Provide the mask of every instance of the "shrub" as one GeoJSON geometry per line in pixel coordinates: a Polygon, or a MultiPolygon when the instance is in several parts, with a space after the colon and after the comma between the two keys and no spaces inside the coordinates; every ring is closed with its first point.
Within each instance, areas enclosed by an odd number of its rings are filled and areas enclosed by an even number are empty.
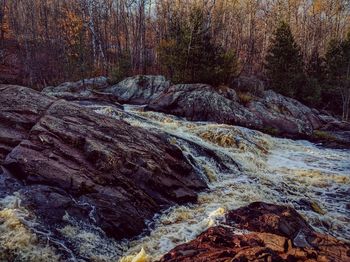
{"type": "Polygon", "coordinates": [[[131,62],[130,55],[126,54],[121,54],[115,66],[112,68],[109,80],[110,82],[110,84],[114,84],[118,83],[127,77],[130,76],[132,67],[131,64],[131,62]]]}
{"type": "Polygon", "coordinates": [[[333,141],[337,139],[329,133],[324,131],[316,130],[313,133],[313,137],[319,140],[329,141],[333,141]]]}
{"type": "Polygon", "coordinates": [[[254,98],[251,94],[246,92],[242,92],[238,91],[237,94],[240,101],[243,105],[248,105],[254,98]]]}

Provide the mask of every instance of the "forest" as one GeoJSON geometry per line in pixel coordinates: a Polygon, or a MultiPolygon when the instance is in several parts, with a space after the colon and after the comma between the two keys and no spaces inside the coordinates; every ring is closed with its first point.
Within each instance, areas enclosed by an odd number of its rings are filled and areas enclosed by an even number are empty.
{"type": "Polygon", "coordinates": [[[102,75],[109,76],[111,82],[115,83],[128,76],[139,74],[163,74],[176,83],[207,83],[215,86],[230,85],[233,79],[243,76],[253,76],[266,82],[268,87],[316,108],[330,110],[339,115],[345,120],[349,119],[350,89],[350,0],[344,0],[25,0],[0,0],[0,81],[7,83],[20,83],[37,89],[67,81],[72,81],[102,75]]]}
{"type": "Polygon", "coordinates": [[[350,0],[0,0],[0,262],[132,262],[315,261],[350,261],[350,0]]]}

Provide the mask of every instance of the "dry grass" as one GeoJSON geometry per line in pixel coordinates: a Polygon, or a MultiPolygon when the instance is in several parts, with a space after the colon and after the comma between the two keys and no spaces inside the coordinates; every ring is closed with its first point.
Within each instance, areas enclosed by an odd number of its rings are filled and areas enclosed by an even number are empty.
{"type": "Polygon", "coordinates": [[[238,97],[240,101],[243,105],[247,105],[254,99],[253,95],[249,94],[251,93],[243,92],[237,92],[238,97]]]}
{"type": "Polygon", "coordinates": [[[315,138],[321,140],[329,141],[333,141],[337,139],[329,133],[324,131],[317,130],[313,132],[314,139],[315,138]]]}

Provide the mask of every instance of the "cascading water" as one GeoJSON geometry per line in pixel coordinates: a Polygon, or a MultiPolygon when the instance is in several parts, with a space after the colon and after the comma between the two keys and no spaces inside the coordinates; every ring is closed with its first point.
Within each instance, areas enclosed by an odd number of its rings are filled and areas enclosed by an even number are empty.
{"type": "MultiPolygon", "coordinates": [[[[127,106],[122,110],[116,107],[86,104],[98,113],[126,121],[133,126],[139,126],[154,132],[162,132],[168,134],[169,142],[179,147],[197,172],[207,181],[209,189],[198,196],[198,203],[172,207],[147,222],[148,228],[145,233],[133,240],[118,242],[106,237],[99,228],[94,228],[89,225],[83,225],[67,216],[67,226],[58,230],[64,235],[69,244],[69,247],[51,237],[50,232],[39,231],[34,217],[21,207],[19,196],[13,195],[0,200],[0,220],[4,221],[0,226],[0,247],[6,244],[11,246],[18,257],[32,261],[61,261],[52,245],[64,250],[71,257],[69,261],[103,261],[142,262],[147,257],[155,261],[175,246],[193,239],[208,228],[221,223],[227,210],[235,209],[255,201],[261,201],[292,206],[307,219],[316,230],[350,242],[350,151],[322,148],[306,141],[298,141],[276,138],[246,128],[203,122],[190,122],[176,117],[154,112],[143,112],[141,107],[127,106]]],[[[238,234],[244,232],[236,230],[238,234]]],[[[94,212],[93,206],[90,212],[94,212]]]]}
{"type": "Polygon", "coordinates": [[[350,151],[321,148],[306,141],[296,141],[271,137],[260,132],[239,127],[200,122],[190,122],[168,115],[152,112],[144,112],[137,107],[125,106],[125,114],[116,109],[104,106],[95,108],[96,112],[127,121],[132,125],[141,127],[158,132],[165,132],[171,137],[170,142],[178,146],[193,165],[207,180],[210,188],[207,192],[200,193],[198,203],[185,206],[175,206],[156,216],[149,223],[150,233],[142,236],[133,241],[124,241],[123,246],[125,257],[120,261],[137,261],[138,257],[134,257],[141,250],[139,257],[144,257],[143,248],[153,261],[176,246],[193,239],[209,227],[219,223],[223,220],[225,211],[243,206],[255,201],[261,201],[292,206],[303,215],[316,230],[329,234],[346,241],[350,241],[350,151]]]}

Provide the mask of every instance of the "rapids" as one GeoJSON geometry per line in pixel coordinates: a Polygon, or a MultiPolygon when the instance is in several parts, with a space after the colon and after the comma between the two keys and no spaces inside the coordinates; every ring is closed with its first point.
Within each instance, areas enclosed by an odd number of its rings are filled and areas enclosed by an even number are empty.
{"type": "Polygon", "coordinates": [[[193,239],[206,229],[223,221],[226,210],[235,209],[255,201],[260,201],[293,206],[318,231],[331,235],[346,241],[350,241],[350,151],[324,148],[306,141],[295,141],[287,139],[275,138],[260,132],[241,127],[202,122],[190,122],[173,116],[152,112],[144,112],[141,107],[125,106],[124,112],[109,106],[100,106],[94,108],[96,112],[127,121],[134,126],[138,126],[151,130],[168,134],[170,142],[179,147],[187,158],[208,183],[210,189],[199,194],[198,203],[184,206],[175,206],[155,216],[153,220],[148,221],[148,231],[132,241],[125,241],[120,245],[124,257],[119,261],[144,261],[147,255],[153,260],[159,259],[162,255],[178,245],[193,239]]]}
{"type": "MultiPolygon", "coordinates": [[[[66,239],[66,245],[41,228],[32,214],[21,206],[19,194],[0,199],[0,261],[2,246],[13,251],[23,261],[61,261],[56,249],[64,250],[70,257],[69,261],[143,262],[156,260],[176,246],[191,240],[208,228],[224,222],[226,210],[235,209],[255,201],[261,201],[292,206],[319,232],[325,233],[350,242],[350,150],[341,150],[324,148],[306,141],[296,141],[272,137],[260,132],[241,127],[204,122],[192,122],[176,117],[156,112],[144,112],[142,106],[124,106],[124,110],[116,107],[87,103],[82,105],[89,107],[98,113],[126,121],[132,126],[138,126],[157,133],[164,133],[170,142],[180,148],[195,170],[207,181],[209,189],[198,196],[198,203],[172,207],[154,216],[153,220],[147,221],[147,228],[144,233],[134,239],[117,242],[105,236],[100,229],[75,221],[67,215],[67,226],[58,229],[66,239]]],[[[245,232],[235,229],[237,234],[245,232]]]]}

